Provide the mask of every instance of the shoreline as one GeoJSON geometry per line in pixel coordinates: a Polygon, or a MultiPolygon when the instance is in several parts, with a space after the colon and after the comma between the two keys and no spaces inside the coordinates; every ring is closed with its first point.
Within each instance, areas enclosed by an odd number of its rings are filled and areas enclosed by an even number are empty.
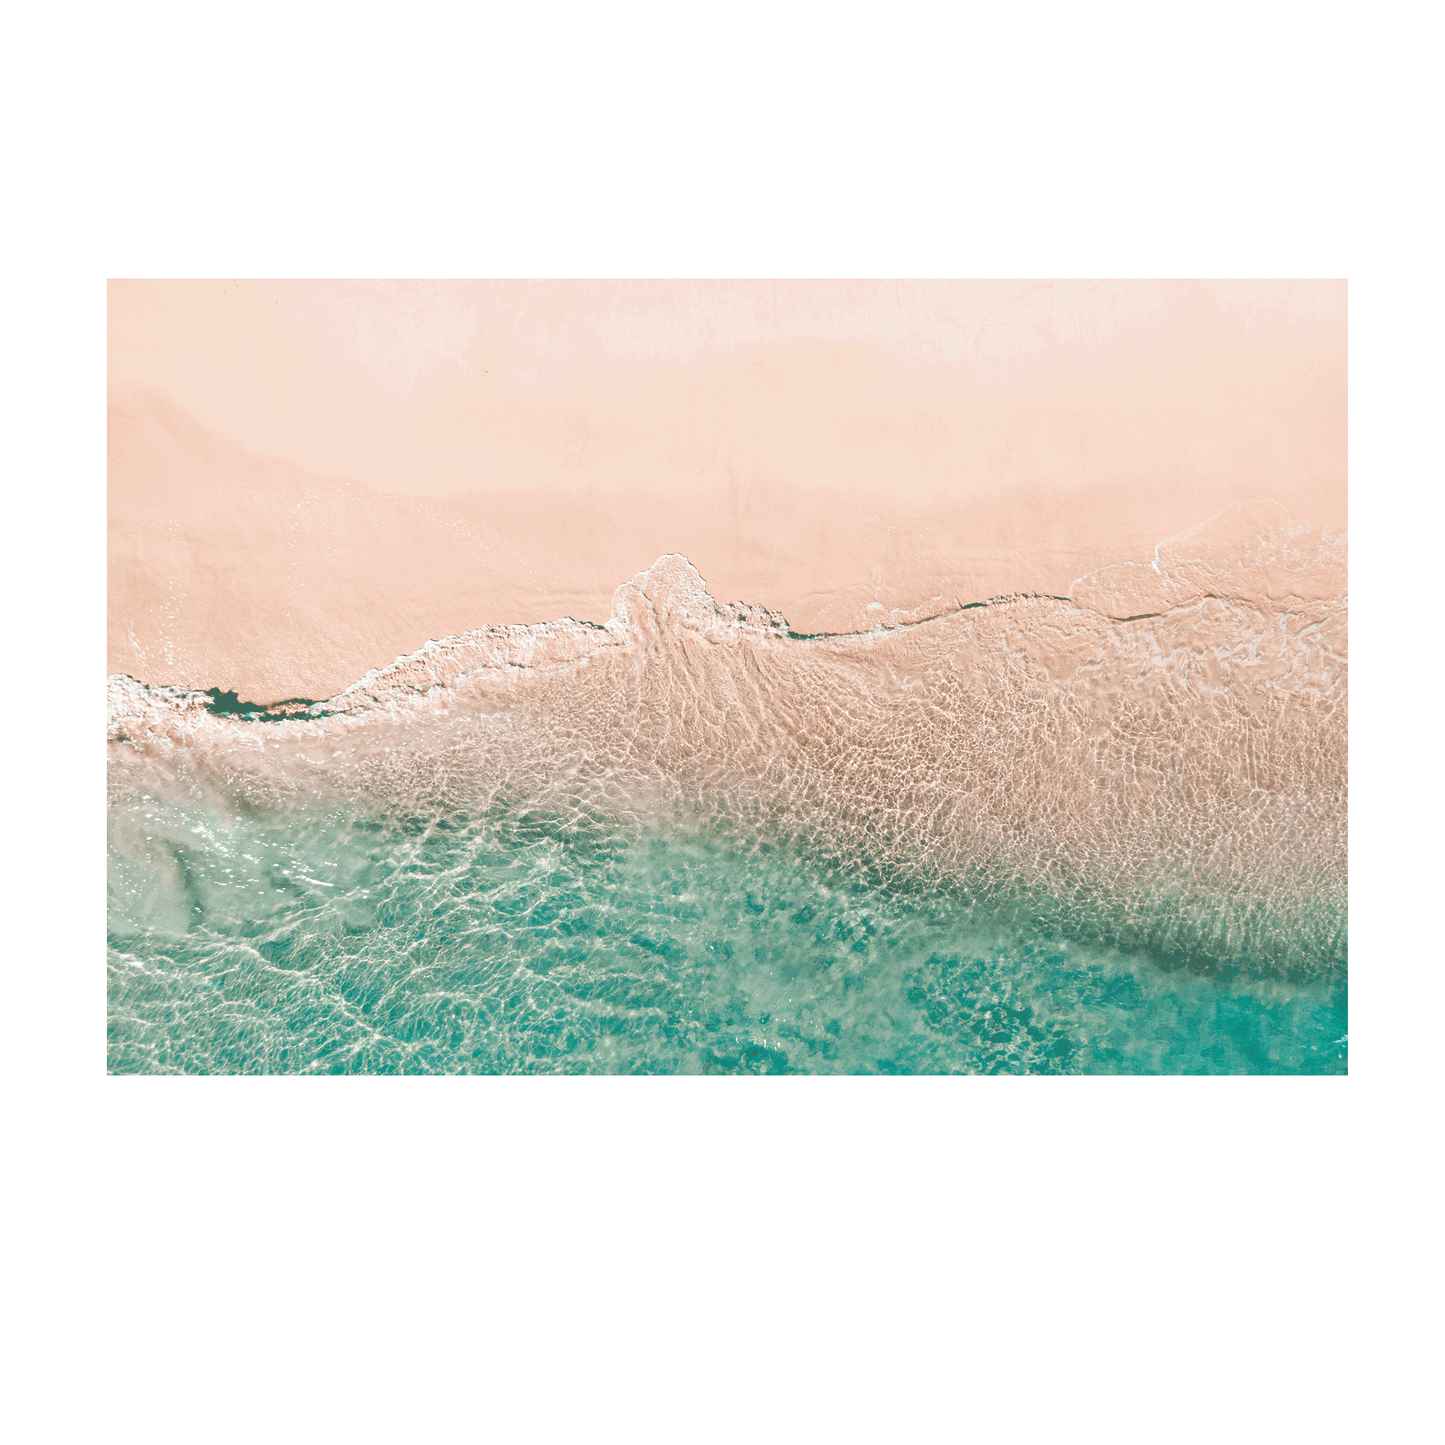
{"type": "Polygon", "coordinates": [[[820,648],[841,654],[902,638],[916,629],[995,609],[1042,606],[1067,629],[1067,619],[1106,629],[1153,621],[1211,600],[1284,613],[1300,607],[1347,611],[1347,537],[1298,523],[1275,501],[1265,499],[1224,509],[1206,521],[1157,543],[1148,563],[1112,563],[1076,578],[1067,595],[1018,591],[971,603],[937,596],[915,608],[880,611],[868,628],[849,632],[801,633],[779,612],[756,604],[718,602],[698,568],[682,553],[667,553],[615,589],[606,623],[566,617],[530,624],[493,624],[426,641],[422,646],[368,670],[324,699],[297,696],[255,702],[243,699],[238,689],[151,682],[117,670],[108,675],[108,731],[113,738],[126,736],[131,726],[206,720],[222,726],[287,723],[303,726],[344,718],[352,722],[483,680],[527,677],[585,665],[602,652],[648,650],[660,640],[669,646],[685,632],[711,645],[734,646],[746,638],[764,644],[820,648]]]}

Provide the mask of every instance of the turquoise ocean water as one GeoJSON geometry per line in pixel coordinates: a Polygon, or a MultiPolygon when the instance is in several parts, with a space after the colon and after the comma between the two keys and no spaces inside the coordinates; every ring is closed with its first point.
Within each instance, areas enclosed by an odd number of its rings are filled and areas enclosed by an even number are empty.
{"type": "Polygon", "coordinates": [[[980,907],[960,891],[858,880],[787,840],[745,839],[728,827],[613,820],[499,805],[477,811],[245,815],[186,797],[148,795],[112,807],[109,1066],[114,1072],[1125,1073],[1332,1073],[1346,1070],[1345,982],[1258,978],[1248,967],[1124,950],[1016,909],[980,907]]]}

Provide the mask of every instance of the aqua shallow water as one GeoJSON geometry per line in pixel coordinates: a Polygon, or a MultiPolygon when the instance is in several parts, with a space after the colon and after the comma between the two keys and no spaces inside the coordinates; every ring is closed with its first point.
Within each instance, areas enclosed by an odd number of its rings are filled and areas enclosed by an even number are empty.
{"type": "Polygon", "coordinates": [[[145,796],[113,807],[109,1062],[112,1072],[291,1073],[1330,1073],[1346,1071],[1344,980],[1292,983],[1122,951],[1004,909],[984,910],[959,893],[851,880],[794,845],[739,837],[734,830],[493,806],[479,813],[377,814],[339,809],[250,819],[188,798],[145,796]]]}
{"type": "Polygon", "coordinates": [[[117,1072],[1341,1072],[1346,1068],[1347,886],[1345,604],[1340,546],[1255,517],[1246,536],[1149,567],[1106,569],[1074,599],[1011,597],[840,637],[797,637],[776,614],[715,601],[686,559],[670,555],[619,589],[605,628],[571,622],[479,631],[436,643],[367,676],[335,699],[259,713],[200,694],[113,677],[110,688],[110,1067],[117,1072]]]}

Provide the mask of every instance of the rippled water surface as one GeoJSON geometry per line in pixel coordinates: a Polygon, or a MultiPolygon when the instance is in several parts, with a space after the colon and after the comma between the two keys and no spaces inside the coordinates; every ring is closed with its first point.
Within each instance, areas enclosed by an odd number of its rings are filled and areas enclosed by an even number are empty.
{"type": "Polygon", "coordinates": [[[862,885],[783,846],[743,842],[721,830],[609,823],[495,807],[486,815],[289,817],[269,824],[150,796],[113,809],[110,1066],[116,1072],[1336,1072],[1345,1069],[1344,983],[1291,984],[1205,970],[1079,941],[936,891],[862,885]]]}

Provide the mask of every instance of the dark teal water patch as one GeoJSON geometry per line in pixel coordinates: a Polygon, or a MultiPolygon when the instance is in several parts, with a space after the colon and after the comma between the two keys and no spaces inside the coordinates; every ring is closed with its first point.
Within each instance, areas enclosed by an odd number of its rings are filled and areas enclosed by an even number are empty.
{"type": "Polygon", "coordinates": [[[149,796],[112,805],[108,1067],[115,1073],[1344,1073],[1347,995],[1343,977],[1311,984],[1196,968],[1103,942],[938,890],[873,886],[768,839],[494,804],[432,815],[220,811],[179,795],[167,802],[149,796]]]}

